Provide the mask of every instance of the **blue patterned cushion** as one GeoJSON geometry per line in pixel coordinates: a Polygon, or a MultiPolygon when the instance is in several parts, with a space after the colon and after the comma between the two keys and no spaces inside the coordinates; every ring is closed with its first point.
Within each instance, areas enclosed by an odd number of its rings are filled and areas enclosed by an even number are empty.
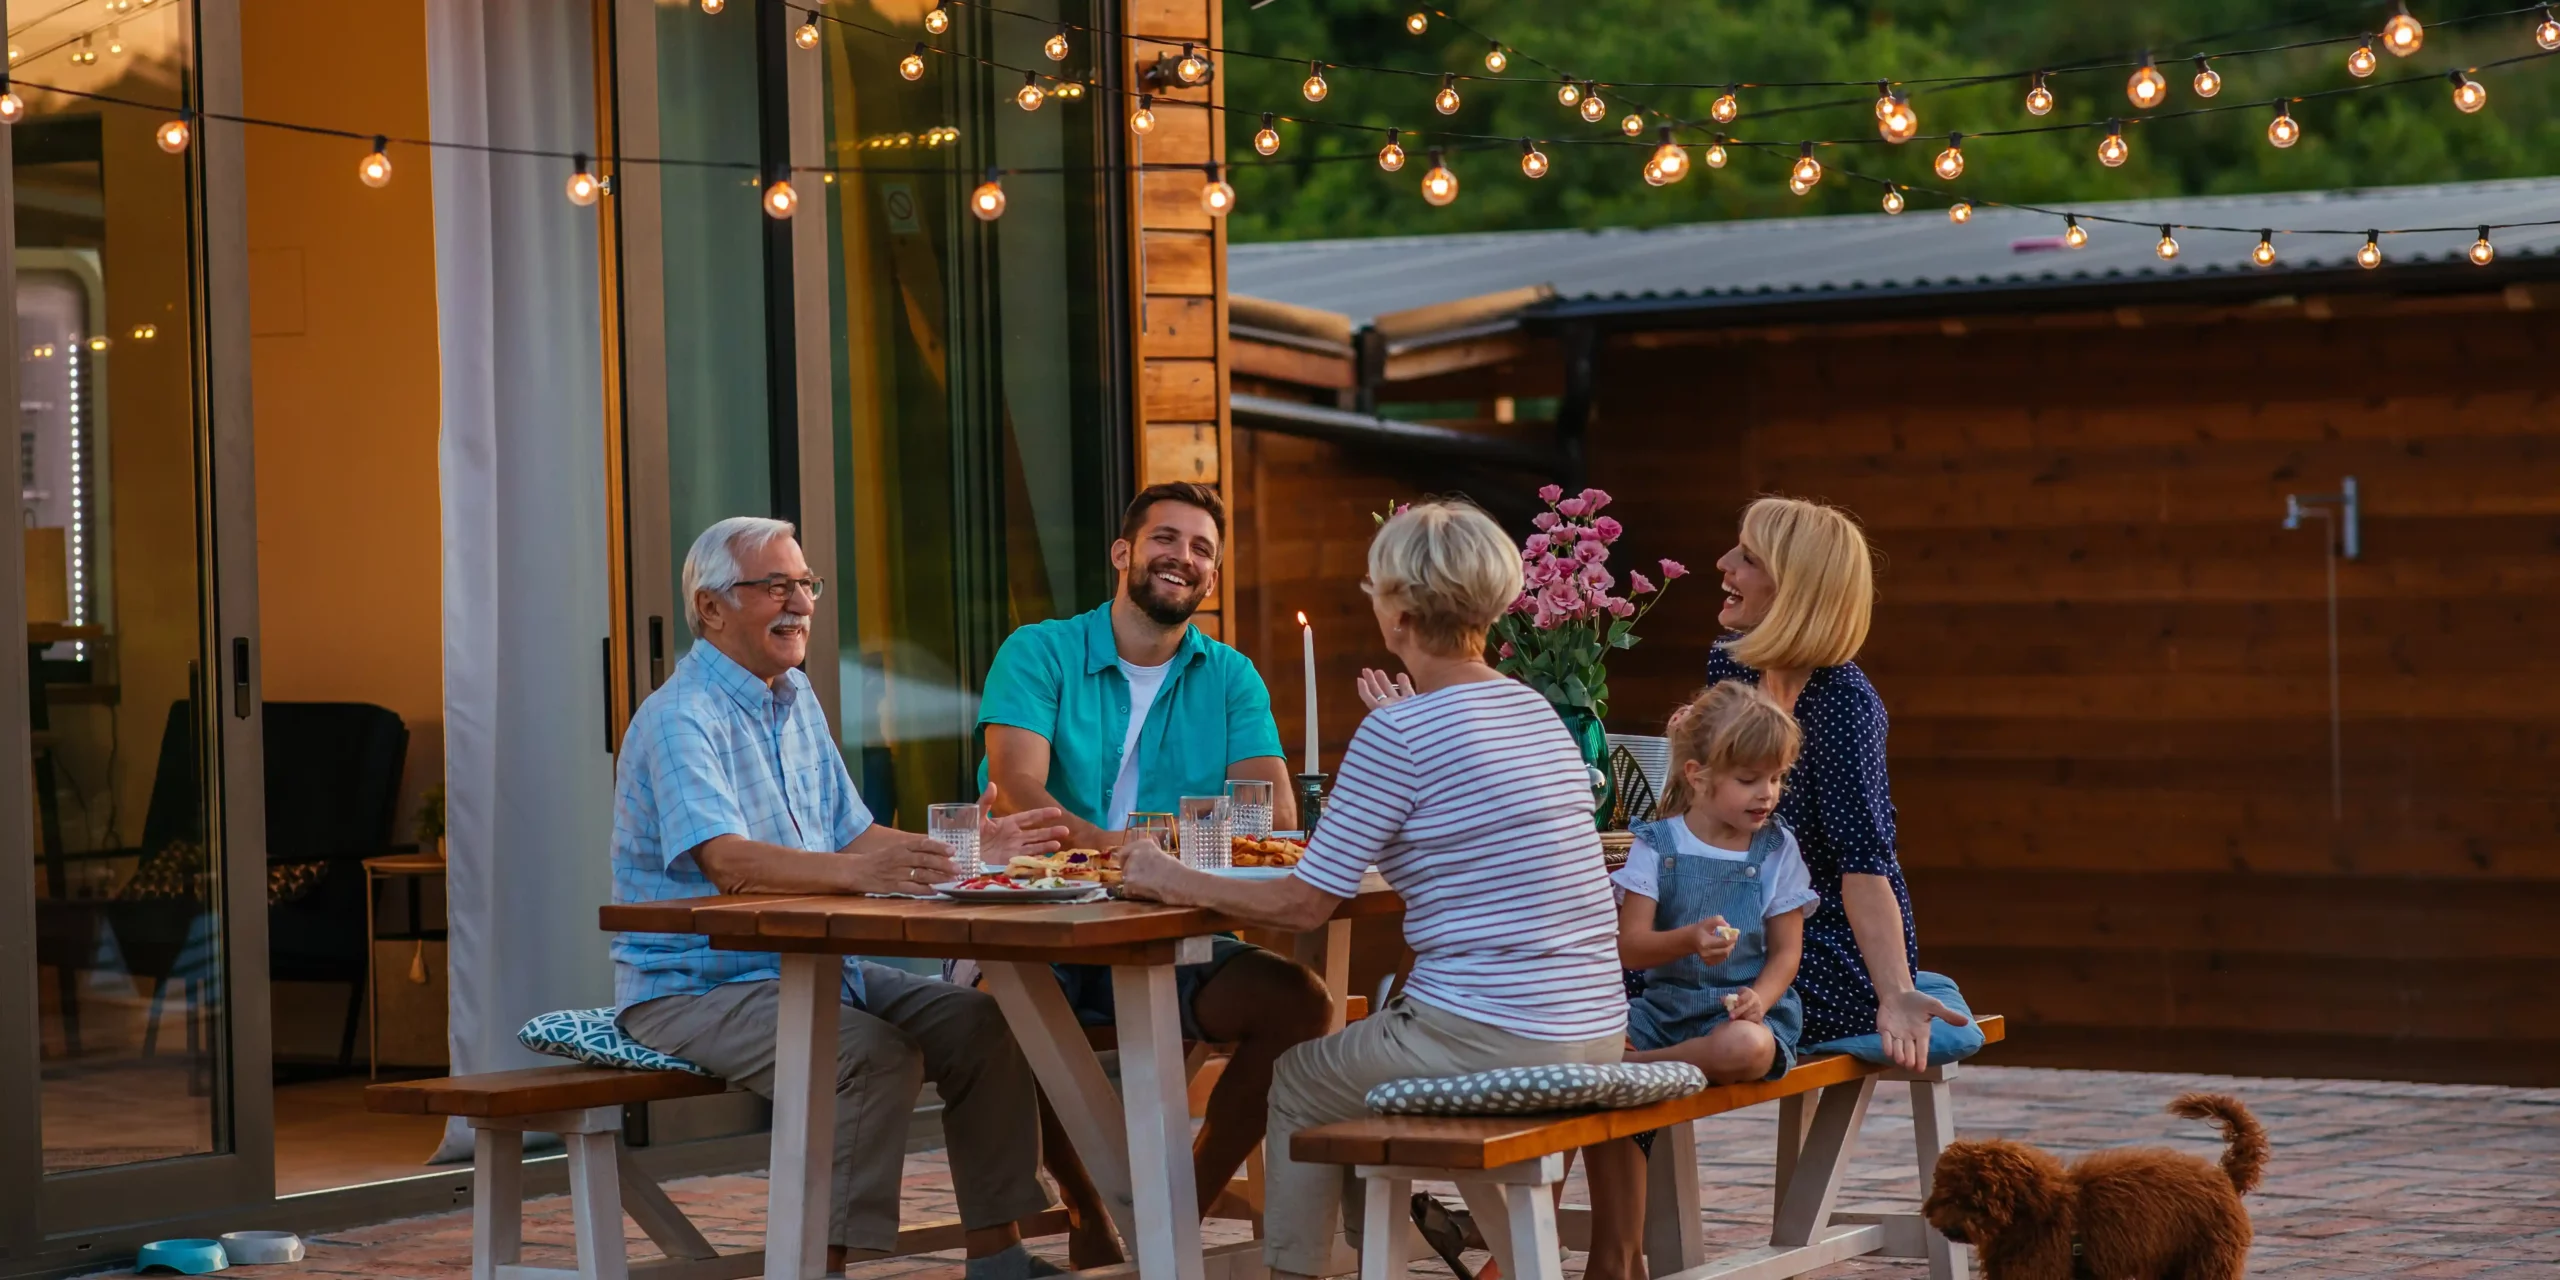
{"type": "Polygon", "coordinates": [[[616,1023],[616,1010],[608,1007],[557,1011],[532,1017],[516,1034],[520,1043],[534,1051],[598,1066],[656,1070],[676,1070],[704,1076],[714,1075],[691,1062],[653,1050],[624,1034],[616,1023]]]}
{"type": "Polygon", "coordinates": [[[1567,1064],[1505,1068],[1456,1077],[1402,1079],[1378,1085],[1365,1096],[1366,1107],[1376,1114],[1452,1115],[1501,1115],[1637,1107],[1705,1089],[1708,1082],[1700,1069],[1682,1062],[1634,1064],[1567,1064]]]}

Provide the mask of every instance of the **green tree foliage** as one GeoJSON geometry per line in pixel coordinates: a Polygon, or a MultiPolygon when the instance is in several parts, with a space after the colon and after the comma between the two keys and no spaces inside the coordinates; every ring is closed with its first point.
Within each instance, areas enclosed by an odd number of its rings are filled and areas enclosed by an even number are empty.
{"type": "MultiPolygon", "coordinates": [[[[2358,82],[2344,70],[2349,44],[2222,60],[2223,92],[2208,103],[2191,92],[2192,54],[2290,43],[2377,29],[2391,11],[2384,3],[2162,1],[2100,6],[2081,0],[1756,0],[1440,0],[1449,13],[1537,59],[1602,82],[1610,113],[1589,125],[1557,102],[1555,75],[1515,54],[1504,82],[1462,81],[1463,107],[1445,118],[1430,105],[1436,79],[1333,69],[1327,101],[1310,105],[1298,92],[1309,60],[1483,75],[1486,42],[1443,20],[1415,38],[1386,0],[1272,0],[1262,9],[1228,5],[1226,45],[1292,59],[1223,58],[1237,240],[1264,240],[1533,228],[1643,226],[1732,218],[1875,211],[1884,188],[1849,171],[1989,200],[2059,203],[2171,195],[2341,188],[2547,174],[2560,167],[2560,57],[2485,69],[2476,77],[2492,91],[2487,109],[2467,117],[2454,109],[2446,71],[2536,52],[2533,13],[2453,21],[2514,6],[2498,0],[2413,5],[2429,26],[2422,50],[2358,82]],[[2133,116],[2122,69],[2055,74],[2056,110],[2040,121],[2025,112],[2021,78],[1963,87],[1914,86],[1922,133],[1909,145],[1823,148],[1826,178],[1808,198],[1786,190],[1786,152],[1735,150],[1730,166],[1657,190],[1639,176],[1647,152],[1617,129],[1632,99],[1685,120],[1705,121],[1713,90],[1604,88],[1612,81],[1861,80],[1964,76],[2128,58],[2149,49],[2171,84],[2163,115],[2203,105],[2248,104],[2242,110],[2126,128],[2132,159],[2112,171],[2095,161],[2100,129],[1967,141],[1965,175],[1942,185],[1929,169],[1947,134],[2133,116]],[[1445,142],[1464,189],[1454,205],[1433,209],[1417,195],[1426,152],[1440,132],[1612,143],[1547,143],[1552,172],[1535,182],[1520,174],[1518,143],[1445,142]],[[1413,162],[1396,175],[1355,159],[1310,163],[1314,157],[1372,155],[1382,135],[1284,121],[1281,154],[1265,162],[1250,147],[1259,112],[1400,128],[1413,162]],[[2307,135],[2287,151],[2264,139],[2272,98],[2423,76],[2425,82],[2309,101],[2293,108],[2307,135]]],[[[1745,90],[1732,137],[1790,144],[1799,139],[1875,139],[1872,87],[1745,90]]],[[[1946,198],[1915,193],[1911,214],[1936,217],[1946,198]]]]}

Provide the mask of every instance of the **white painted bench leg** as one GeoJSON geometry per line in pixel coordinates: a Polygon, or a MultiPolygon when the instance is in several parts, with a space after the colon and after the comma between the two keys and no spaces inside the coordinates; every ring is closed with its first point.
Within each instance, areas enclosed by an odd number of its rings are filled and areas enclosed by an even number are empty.
{"type": "Polygon", "coordinates": [[[570,1181],[578,1272],[581,1280],[628,1280],[628,1262],[622,1226],[623,1212],[615,1150],[619,1134],[609,1131],[601,1133],[563,1133],[570,1181]]]}
{"type": "Polygon", "coordinates": [[[472,1225],[472,1280],[497,1280],[499,1267],[520,1263],[522,1250],[522,1134],[514,1130],[475,1126],[472,1225]]]}
{"type": "Polygon", "coordinates": [[[1779,1120],[1776,1137],[1772,1208],[1773,1216],[1783,1205],[1787,1188],[1791,1185],[1802,1150],[1809,1119],[1806,1094],[1793,1094],[1779,1099],[1779,1120]]]}
{"type": "Polygon", "coordinates": [[[1508,1218],[1507,1229],[1512,1259],[1520,1269],[1505,1272],[1525,1280],[1562,1280],[1562,1260],[1551,1184],[1509,1183],[1500,1188],[1508,1218]]]}
{"type": "Polygon", "coordinates": [[[615,1165],[620,1175],[625,1210],[664,1255],[672,1259],[707,1260],[720,1255],[684,1213],[669,1198],[663,1189],[637,1164],[629,1149],[617,1139],[614,1144],[615,1165]]]}
{"type": "Polygon", "coordinates": [[[1414,1238],[1410,1223],[1411,1179],[1381,1176],[1363,1179],[1364,1203],[1359,1280],[1401,1280],[1410,1261],[1409,1242],[1414,1238]]]}
{"type": "MultiPolygon", "coordinates": [[[[1910,1082],[1919,1187],[1923,1203],[1932,1191],[1935,1165],[1941,1152],[1956,1139],[1950,1077],[1956,1069],[1949,1064],[1910,1082]]],[[[1931,1280],[1967,1280],[1971,1272],[1971,1248],[1955,1244],[1923,1222],[1922,1229],[1931,1280]]]]}
{"type": "Polygon", "coordinates": [[[1825,1233],[1846,1172],[1849,1157],[1872,1097],[1875,1077],[1865,1076],[1853,1082],[1831,1086],[1822,1090],[1802,1147],[1782,1191],[1772,1230],[1772,1245],[1787,1247],[1808,1246],[1825,1233]]]}
{"type": "Polygon", "coordinates": [[[1648,1271],[1653,1276],[1670,1276],[1705,1263],[1701,1209],[1701,1195],[1693,1122],[1678,1122],[1657,1132],[1647,1164],[1644,1242],[1648,1271]]]}

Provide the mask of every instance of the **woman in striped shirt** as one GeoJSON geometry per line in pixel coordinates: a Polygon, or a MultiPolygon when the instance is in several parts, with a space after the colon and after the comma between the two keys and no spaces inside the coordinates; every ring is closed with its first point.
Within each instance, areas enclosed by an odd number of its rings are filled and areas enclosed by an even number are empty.
{"type": "Polygon", "coordinates": [[[1299,1129],[1365,1115],[1365,1092],[1392,1079],[1467,1074],[1499,1067],[1619,1061],[1627,1011],[1615,947],[1615,911],[1590,815],[1590,790],[1580,753],[1546,699],[1485,663],[1486,633],[1522,590],[1519,552],[1489,517],[1469,503],[1421,503],[1387,521],[1370,546],[1368,591],[1387,647],[1406,664],[1414,693],[1370,714],[1345,754],[1323,821],[1295,875],[1283,881],[1237,881],[1189,869],[1145,845],[1126,853],[1126,889],[1134,896],[1212,908],[1247,921],[1296,931],[1321,925],[1373,864],[1406,904],[1404,934],[1417,959],[1403,991],[1364,1022],[1290,1050],[1277,1062],[1271,1092],[1265,1213],[1266,1259],[1276,1277],[1324,1275],[1343,1209],[1345,1170],[1290,1160],[1289,1137],[1299,1129]]]}

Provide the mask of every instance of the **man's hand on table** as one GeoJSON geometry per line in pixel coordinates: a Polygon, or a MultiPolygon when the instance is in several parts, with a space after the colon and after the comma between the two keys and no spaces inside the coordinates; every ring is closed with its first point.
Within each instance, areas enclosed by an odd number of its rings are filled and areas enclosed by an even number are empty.
{"type": "Polygon", "coordinates": [[[1069,834],[1061,807],[1046,807],[1024,810],[1001,817],[993,817],[999,796],[998,788],[991,782],[978,801],[982,816],[979,838],[979,864],[991,872],[1001,871],[1014,857],[1043,855],[1058,850],[1069,834]]]}
{"type": "Polygon", "coordinates": [[[957,872],[947,847],[922,835],[884,830],[883,836],[868,847],[851,850],[843,856],[850,865],[850,892],[861,893],[913,895],[930,892],[931,886],[957,879],[957,872]]]}
{"type": "Polygon", "coordinates": [[[1122,890],[1126,897],[1185,906],[1179,895],[1180,883],[1193,872],[1163,850],[1151,837],[1140,837],[1121,846],[1122,890]]]}

